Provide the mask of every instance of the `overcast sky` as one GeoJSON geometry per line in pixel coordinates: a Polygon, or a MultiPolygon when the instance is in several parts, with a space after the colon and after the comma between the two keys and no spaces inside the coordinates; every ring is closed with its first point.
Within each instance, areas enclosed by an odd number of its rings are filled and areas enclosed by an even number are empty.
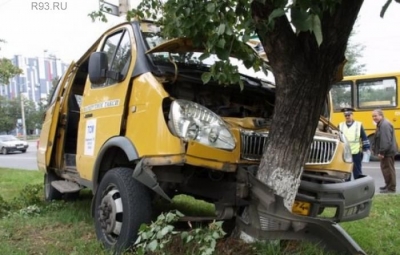
{"type": "MultiPolygon", "coordinates": [[[[6,40],[8,44],[1,44],[0,56],[12,57],[14,55],[23,55],[29,57],[44,57],[45,50],[66,62],[79,58],[101,34],[106,29],[122,21],[113,16],[109,16],[110,21],[106,24],[99,22],[93,23],[87,14],[98,8],[98,0],[65,0],[40,2],[47,3],[51,6],[55,3],[64,10],[35,10],[34,5],[40,4],[31,0],[0,0],[0,38],[6,40]]],[[[379,13],[386,0],[365,0],[357,22],[357,34],[351,39],[355,42],[365,45],[361,62],[366,64],[366,72],[371,73],[400,71],[400,4],[392,3],[384,18],[379,18],[379,13]]],[[[133,7],[139,0],[131,0],[133,7]]],[[[114,4],[118,0],[109,0],[114,4]]]]}

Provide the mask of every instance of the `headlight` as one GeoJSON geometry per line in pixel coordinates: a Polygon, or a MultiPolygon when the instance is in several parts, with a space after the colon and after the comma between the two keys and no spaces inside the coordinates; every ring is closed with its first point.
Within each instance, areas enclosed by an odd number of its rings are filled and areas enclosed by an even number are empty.
{"type": "Polygon", "coordinates": [[[230,150],[235,148],[235,141],[232,134],[229,130],[224,121],[215,113],[203,106],[193,102],[179,99],[172,102],[169,117],[168,125],[172,133],[177,136],[186,140],[193,140],[206,145],[222,149],[228,149],[230,150]]]}
{"type": "Polygon", "coordinates": [[[341,141],[344,143],[344,147],[343,160],[348,163],[354,162],[352,160],[352,155],[350,146],[345,136],[340,132],[339,136],[341,141]]]}

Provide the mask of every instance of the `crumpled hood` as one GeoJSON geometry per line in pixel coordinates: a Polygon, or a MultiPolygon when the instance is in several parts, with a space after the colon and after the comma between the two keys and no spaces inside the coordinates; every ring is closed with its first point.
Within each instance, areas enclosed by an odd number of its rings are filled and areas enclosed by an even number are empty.
{"type": "Polygon", "coordinates": [[[223,120],[228,123],[229,123],[231,127],[236,127],[246,129],[264,129],[268,128],[270,123],[266,119],[253,117],[240,118],[224,117],[223,120]]]}

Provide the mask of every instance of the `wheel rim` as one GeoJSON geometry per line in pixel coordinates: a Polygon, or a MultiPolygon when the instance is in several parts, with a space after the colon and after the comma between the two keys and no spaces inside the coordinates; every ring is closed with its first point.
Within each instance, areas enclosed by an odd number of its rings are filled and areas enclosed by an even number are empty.
{"type": "Polygon", "coordinates": [[[108,187],[104,193],[100,204],[97,209],[98,209],[98,220],[100,224],[103,233],[107,240],[111,243],[116,243],[120,234],[122,226],[123,212],[123,208],[122,201],[119,190],[113,185],[108,187]]]}

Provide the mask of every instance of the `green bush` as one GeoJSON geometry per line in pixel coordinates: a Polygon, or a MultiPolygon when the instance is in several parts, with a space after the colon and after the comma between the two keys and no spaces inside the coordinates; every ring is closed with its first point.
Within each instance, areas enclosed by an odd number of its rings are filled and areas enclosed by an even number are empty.
{"type": "Polygon", "coordinates": [[[28,185],[23,188],[16,197],[14,197],[11,201],[7,202],[1,195],[0,198],[0,218],[12,215],[12,214],[17,213],[27,216],[35,215],[39,214],[41,210],[39,206],[43,205],[43,199],[41,195],[43,191],[42,185],[36,184],[38,185],[28,185]]]}
{"type": "Polygon", "coordinates": [[[0,218],[5,217],[3,216],[7,215],[10,210],[10,208],[11,208],[9,203],[8,202],[4,200],[4,199],[0,194],[0,218]]]}
{"type": "Polygon", "coordinates": [[[142,225],[140,229],[138,238],[135,244],[136,252],[135,254],[142,255],[146,254],[159,255],[167,255],[176,253],[179,248],[179,254],[202,255],[212,255],[216,250],[217,240],[225,236],[226,233],[222,230],[222,222],[213,222],[209,224],[207,228],[200,228],[192,229],[189,231],[174,231],[175,228],[172,224],[178,221],[183,215],[178,211],[169,213],[159,215],[156,221],[151,223],[150,225],[142,225]]]}
{"type": "Polygon", "coordinates": [[[40,183],[35,185],[27,185],[22,189],[17,197],[15,197],[12,203],[15,208],[21,208],[36,204],[40,204],[43,203],[43,199],[41,195],[43,192],[43,187],[40,183]]]}

